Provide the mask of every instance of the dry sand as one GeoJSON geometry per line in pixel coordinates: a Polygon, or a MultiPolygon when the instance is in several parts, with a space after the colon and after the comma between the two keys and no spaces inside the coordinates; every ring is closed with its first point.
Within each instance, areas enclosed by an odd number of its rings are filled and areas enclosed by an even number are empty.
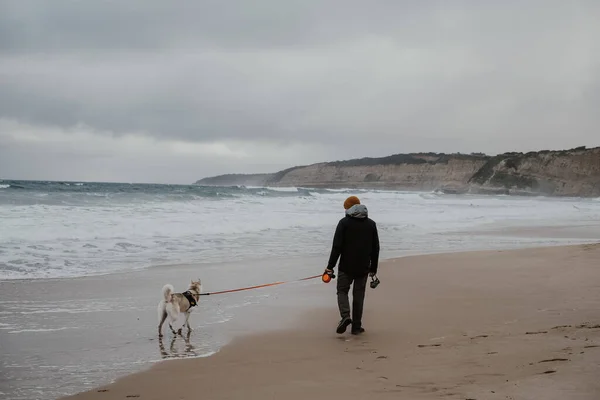
{"type": "Polygon", "coordinates": [[[377,289],[368,291],[364,321],[367,332],[360,336],[334,334],[338,318],[333,284],[322,288],[331,292],[331,302],[298,320],[294,329],[238,339],[213,357],[163,362],[144,372],[128,376],[111,385],[69,397],[77,400],[140,399],[358,399],[570,399],[600,400],[600,245],[579,246],[511,251],[477,252],[411,257],[382,262],[380,276],[382,283],[377,289]]]}

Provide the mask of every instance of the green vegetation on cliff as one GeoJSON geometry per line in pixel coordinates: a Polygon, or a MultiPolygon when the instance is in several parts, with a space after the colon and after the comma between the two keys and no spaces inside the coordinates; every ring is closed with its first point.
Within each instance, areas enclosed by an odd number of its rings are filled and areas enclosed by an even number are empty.
{"type": "Polygon", "coordinates": [[[468,155],[459,153],[452,154],[436,153],[412,153],[408,154],[397,154],[385,157],[373,158],[366,157],[364,158],[330,162],[325,165],[339,167],[362,166],[385,165],[420,164],[447,164],[451,159],[460,160],[487,159],[490,157],[480,153],[468,155]]]}
{"type": "Polygon", "coordinates": [[[488,183],[495,187],[526,189],[537,189],[539,185],[536,179],[532,177],[522,175],[516,172],[521,164],[522,158],[514,153],[509,153],[501,155],[494,156],[478,171],[473,176],[468,183],[475,183],[481,185],[488,183]],[[497,169],[502,162],[507,171],[497,171],[497,169]]]}

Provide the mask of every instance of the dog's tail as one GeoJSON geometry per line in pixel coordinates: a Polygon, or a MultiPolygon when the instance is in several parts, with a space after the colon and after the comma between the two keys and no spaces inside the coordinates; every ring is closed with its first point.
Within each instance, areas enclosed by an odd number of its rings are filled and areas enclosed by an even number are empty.
{"type": "Polygon", "coordinates": [[[167,284],[163,287],[162,291],[165,302],[167,303],[171,302],[172,298],[172,294],[174,290],[173,286],[171,284],[167,284]]]}

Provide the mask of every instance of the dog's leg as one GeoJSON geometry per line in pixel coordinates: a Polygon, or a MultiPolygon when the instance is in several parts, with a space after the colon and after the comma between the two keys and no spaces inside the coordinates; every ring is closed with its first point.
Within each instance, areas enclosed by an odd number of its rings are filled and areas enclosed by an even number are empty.
{"type": "Polygon", "coordinates": [[[184,322],[179,329],[177,333],[180,335],[182,335],[182,331],[185,324],[185,320],[184,322]]]}
{"type": "Polygon", "coordinates": [[[171,308],[167,310],[167,311],[169,315],[169,326],[171,330],[174,335],[177,335],[178,332],[173,328],[172,324],[178,319],[180,311],[177,303],[174,303],[171,308]]]}
{"type": "Polygon", "coordinates": [[[174,335],[178,334],[177,333],[173,327],[172,324],[174,322],[174,318],[170,315],[169,322],[169,327],[174,335]]]}
{"type": "Polygon", "coordinates": [[[179,355],[177,350],[175,346],[176,340],[176,336],[173,336],[173,337],[170,344],[170,348],[171,356],[177,356],[179,355]]]}
{"type": "Polygon", "coordinates": [[[163,336],[161,335],[159,335],[159,341],[158,339],[159,344],[159,348],[161,355],[163,358],[167,358],[169,354],[168,353],[165,349],[165,347],[163,341],[163,336]]]}
{"type": "Polygon", "coordinates": [[[188,311],[187,313],[186,311],[186,315],[185,324],[188,330],[188,332],[191,332],[192,330],[189,323],[190,314],[192,314],[188,311]]]}
{"type": "Polygon", "coordinates": [[[162,327],[167,317],[167,312],[163,310],[160,321],[158,327],[158,331],[159,337],[162,337],[162,327]]]}
{"type": "Polygon", "coordinates": [[[190,339],[191,332],[188,330],[186,335],[184,338],[186,346],[185,349],[186,354],[196,356],[197,354],[193,345],[191,344],[190,339]]]}

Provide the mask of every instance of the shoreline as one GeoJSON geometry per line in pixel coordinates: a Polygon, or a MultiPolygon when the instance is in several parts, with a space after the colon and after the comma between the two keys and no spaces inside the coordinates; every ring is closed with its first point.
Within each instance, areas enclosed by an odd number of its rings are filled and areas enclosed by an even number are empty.
{"type": "MultiPolygon", "coordinates": [[[[483,250],[400,257],[383,261],[380,276],[382,284],[376,291],[368,290],[365,306],[366,334],[358,337],[338,336],[333,331],[338,317],[332,285],[313,285],[308,288],[317,296],[327,294],[327,302],[267,332],[237,335],[213,355],[200,358],[181,359],[174,363],[159,362],[142,371],[119,378],[111,384],[60,399],[102,399],[138,396],[143,399],[165,398],[177,393],[181,399],[194,398],[208,391],[211,398],[238,398],[244,390],[251,394],[245,398],[303,398],[309,395],[318,398],[330,397],[350,389],[377,398],[422,398],[434,398],[443,392],[448,396],[481,395],[480,386],[493,386],[496,393],[521,393],[503,382],[517,380],[528,394],[551,389],[566,394],[558,381],[560,361],[522,366],[535,372],[509,373],[516,367],[507,365],[523,356],[518,352],[556,353],[581,340],[589,346],[600,346],[600,329],[573,327],[600,323],[600,314],[597,310],[600,294],[590,282],[593,263],[600,261],[600,243],[507,250],[483,250]],[[407,369],[407,364],[423,368],[423,359],[436,359],[434,365],[459,363],[451,368],[472,373],[474,382],[456,382],[453,374],[436,367],[436,376],[450,383],[441,385],[436,381],[416,385],[406,382],[406,374],[415,375],[408,370],[393,379],[394,371],[407,369]],[[491,353],[505,353],[509,354],[497,368],[502,371],[477,375],[476,370],[487,367],[491,353]],[[475,341],[489,348],[493,342],[505,350],[473,355],[469,345],[475,341]],[[157,383],[158,378],[182,383],[168,391],[157,383]],[[561,260],[576,266],[578,275],[564,270],[561,260]],[[373,384],[376,391],[355,386],[356,381],[373,384]],[[557,292],[571,307],[558,307],[557,292]],[[292,369],[292,375],[272,365],[278,363],[292,369]],[[550,272],[566,279],[562,283],[545,275],[550,272]],[[344,386],[346,374],[361,375],[344,386]],[[534,349],[521,349],[522,345],[533,339],[541,343],[529,343],[534,349]],[[220,376],[235,373],[235,384],[220,376]],[[402,321],[390,321],[389,316],[399,313],[402,321]],[[507,343],[520,334],[522,342],[507,343]],[[554,377],[552,385],[540,378],[554,377]],[[539,305],[545,302],[554,304],[548,309],[539,305]],[[387,361],[398,358],[405,360],[398,364],[387,361]],[[392,290],[395,283],[405,291],[392,290]],[[345,364],[351,360],[356,364],[351,368],[345,364]],[[406,327],[402,322],[419,322],[406,327]],[[526,267],[509,265],[517,261],[526,267]],[[451,356],[443,351],[449,345],[451,356]],[[547,333],[526,335],[530,331],[547,333]],[[549,369],[539,372],[541,364],[549,369]],[[572,325],[558,329],[551,328],[562,325],[572,325]],[[360,374],[367,370],[380,372],[360,374]],[[481,364],[474,370],[472,363],[481,364]],[[243,377],[244,372],[255,378],[243,377]],[[446,309],[451,305],[463,307],[446,309]],[[524,301],[515,303],[515,297],[524,301]],[[394,379],[402,382],[391,384],[394,379]]],[[[568,361],[580,371],[579,377],[565,371],[565,382],[584,379],[590,390],[580,392],[580,399],[591,399],[600,394],[600,388],[587,381],[590,374],[600,372],[589,363],[600,363],[600,352],[586,351],[582,346],[584,361],[568,361]]]]}
{"type": "Polygon", "coordinates": [[[0,365],[0,391],[10,399],[23,400],[56,398],[92,388],[146,368],[161,360],[205,355],[221,348],[234,336],[246,333],[248,325],[261,332],[265,326],[279,328],[280,320],[271,320],[271,316],[263,314],[263,310],[280,313],[279,306],[305,303],[308,310],[312,305],[311,301],[300,301],[300,296],[315,285],[309,281],[291,285],[282,285],[263,290],[246,291],[223,296],[207,296],[202,299],[203,306],[194,311],[190,321],[195,332],[186,344],[182,338],[171,344],[168,334],[161,347],[156,335],[156,307],[161,297],[161,289],[165,283],[172,283],[177,291],[185,290],[191,277],[202,276],[205,292],[264,283],[259,281],[266,277],[275,281],[287,279],[289,275],[301,277],[315,275],[314,264],[302,259],[289,260],[285,268],[276,269],[277,264],[224,263],[215,268],[189,265],[75,279],[64,279],[0,282],[0,339],[3,355],[0,365]],[[26,299],[18,308],[13,305],[21,299],[26,299]],[[249,325],[252,317],[261,322],[249,325]],[[243,273],[249,270],[257,270],[254,274],[243,273]]]}
{"type": "MultiPolygon", "coordinates": [[[[596,243],[600,238],[595,232],[584,232],[582,228],[600,228],[599,224],[591,224],[587,225],[567,225],[528,227],[509,227],[484,229],[468,231],[446,231],[438,235],[480,235],[503,238],[524,239],[529,239],[533,241],[518,246],[502,244],[507,247],[477,247],[457,249],[442,249],[429,251],[419,250],[404,250],[401,255],[395,254],[380,258],[381,262],[410,257],[444,254],[449,254],[497,250],[506,251],[539,248],[572,246],[596,243]],[[560,232],[571,231],[573,235],[565,235],[560,232]],[[543,244],[536,243],[532,240],[544,241],[543,244]]],[[[265,260],[262,258],[253,258],[253,259],[213,262],[182,262],[163,264],[152,264],[147,266],[113,271],[108,271],[83,275],[34,278],[0,278],[0,284],[19,283],[73,281],[112,276],[120,276],[171,268],[188,268],[192,266],[207,266],[213,268],[220,265],[228,265],[244,263],[257,263],[265,260]]],[[[293,257],[297,259],[308,259],[323,260],[323,255],[309,255],[305,257],[293,257]]],[[[274,259],[285,261],[290,260],[282,255],[274,259]]],[[[224,290],[230,288],[221,288],[216,290],[224,290]]]]}

